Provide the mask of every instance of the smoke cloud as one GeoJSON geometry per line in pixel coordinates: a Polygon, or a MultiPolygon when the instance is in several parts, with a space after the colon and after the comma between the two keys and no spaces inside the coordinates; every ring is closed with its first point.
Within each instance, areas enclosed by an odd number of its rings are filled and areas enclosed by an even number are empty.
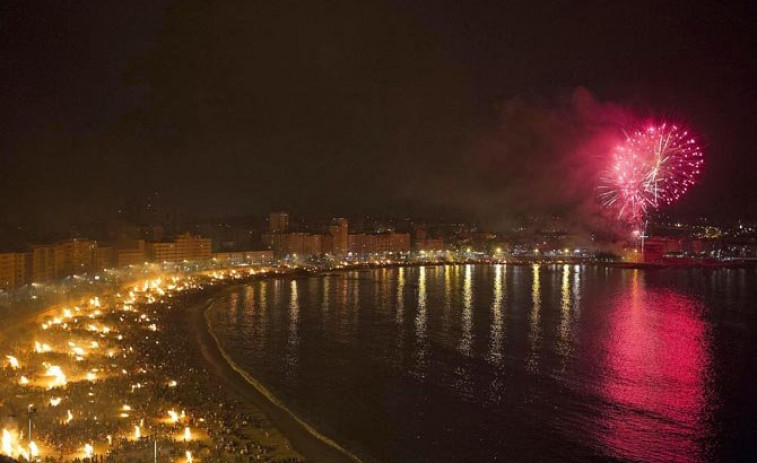
{"type": "Polygon", "coordinates": [[[607,164],[607,158],[613,146],[621,140],[623,128],[632,126],[636,118],[630,110],[616,104],[600,101],[586,88],[577,88],[568,95],[552,101],[535,101],[516,97],[501,104],[496,126],[475,136],[460,166],[459,173],[452,178],[438,178],[433,188],[440,192],[439,197],[462,210],[473,210],[479,219],[491,226],[502,227],[521,216],[556,216],[562,218],[565,224],[576,231],[602,230],[616,226],[603,215],[594,197],[598,177],[607,164]]]}

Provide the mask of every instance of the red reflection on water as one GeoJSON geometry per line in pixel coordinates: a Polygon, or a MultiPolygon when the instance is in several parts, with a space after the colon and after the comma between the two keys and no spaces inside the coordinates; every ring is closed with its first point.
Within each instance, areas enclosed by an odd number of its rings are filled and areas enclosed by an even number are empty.
{"type": "Polygon", "coordinates": [[[605,452],[615,457],[639,461],[699,461],[705,458],[699,438],[705,434],[706,372],[709,361],[705,336],[706,324],[699,318],[700,308],[695,300],[668,290],[646,290],[642,276],[635,270],[627,292],[619,297],[611,308],[610,332],[605,343],[606,364],[603,374],[600,394],[609,404],[600,421],[599,439],[605,452]]]}

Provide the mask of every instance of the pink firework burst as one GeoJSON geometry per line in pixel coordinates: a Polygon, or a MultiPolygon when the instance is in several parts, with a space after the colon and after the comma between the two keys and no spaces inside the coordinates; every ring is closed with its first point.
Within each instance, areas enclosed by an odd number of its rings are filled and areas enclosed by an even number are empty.
{"type": "Polygon", "coordinates": [[[702,152],[692,135],[672,124],[665,123],[658,125],[651,125],[644,129],[627,134],[625,141],[616,147],[613,153],[613,164],[603,173],[598,190],[598,197],[604,207],[613,211],[617,214],[618,219],[634,224],[640,224],[648,213],[678,200],[699,177],[703,163],[702,152]]]}

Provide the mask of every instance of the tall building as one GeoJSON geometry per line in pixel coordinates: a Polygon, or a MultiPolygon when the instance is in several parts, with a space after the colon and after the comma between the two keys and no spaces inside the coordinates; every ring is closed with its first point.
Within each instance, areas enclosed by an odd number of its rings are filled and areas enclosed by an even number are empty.
{"type": "Polygon", "coordinates": [[[16,288],[24,285],[30,282],[30,270],[31,254],[27,253],[12,252],[8,253],[0,253],[0,290],[6,290],[16,288]]]}
{"type": "Polygon", "coordinates": [[[409,233],[390,233],[389,236],[389,247],[388,251],[393,253],[400,252],[409,252],[411,249],[411,239],[409,233]]]}
{"type": "Polygon", "coordinates": [[[317,235],[306,233],[291,233],[286,235],[286,244],[282,254],[316,255],[322,253],[321,241],[322,235],[317,235]]]}
{"type": "Polygon", "coordinates": [[[32,246],[31,261],[31,281],[36,282],[43,282],[67,277],[73,275],[95,272],[112,265],[112,249],[99,247],[96,241],[84,239],[70,239],[56,244],[48,245],[38,245],[32,246]]]}
{"type": "Polygon", "coordinates": [[[92,271],[98,271],[104,269],[113,267],[115,262],[115,258],[114,249],[111,247],[98,246],[94,249],[93,260],[93,266],[92,271]]]}
{"type": "Polygon", "coordinates": [[[97,243],[94,241],[83,239],[71,239],[58,244],[57,246],[63,249],[63,266],[60,270],[63,276],[73,275],[91,272],[97,270],[95,258],[97,243]]]}
{"type": "Polygon", "coordinates": [[[179,262],[184,259],[178,254],[176,243],[172,242],[150,242],[148,245],[148,254],[151,261],[162,263],[163,262],[179,262]]]}
{"type": "Polygon", "coordinates": [[[269,215],[269,232],[272,234],[286,233],[289,229],[289,212],[271,212],[269,215]]]}
{"type": "Polygon", "coordinates": [[[32,282],[44,282],[53,280],[59,277],[63,264],[63,250],[54,245],[36,245],[32,247],[32,282]]]}
{"type": "Polygon", "coordinates": [[[262,237],[263,243],[267,246],[278,256],[285,254],[287,250],[287,246],[289,234],[281,233],[265,233],[262,237]]]}
{"type": "Polygon", "coordinates": [[[158,262],[176,262],[196,260],[206,260],[211,258],[211,239],[192,235],[187,233],[177,237],[173,242],[154,242],[148,244],[148,253],[151,260],[158,262]]]}
{"type": "Polygon", "coordinates": [[[352,234],[348,235],[348,250],[359,255],[363,254],[409,252],[410,250],[410,235],[406,233],[382,233],[378,234],[352,234]]]}
{"type": "Polygon", "coordinates": [[[444,251],[444,240],[440,238],[430,238],[425,228],[421,227],[415,227],[415,233],[414,248],[415,250],[432,251],[444,251]]]}
{"type": "Polygon", "coordinates": [[[144,240],[135,240],[133,241],[124,243],[115,250],[115,263],[117,267],[122,267],[132,265],[140,265],[147,261],[148,258],[147,253],[146,244],[144,240]]]}
{"type": "Polygon", "coordinates": [[[348,221],[344,218],[334,219],[335,224],[329,227],[329,234],[332,239],[331,246],[331,250],[334,254],[341,255],[347,253],[349,244],[348,239],[348,221]]]}
{"type": "Polygon", "coordinates": [[[435,252],[443,251],[445,248],[444,240],[440,238],[427,238],[422,245],[422,249],[428,251],[437,251],[435,252]]]}
{"type": "Polygon", "coordinates": [[[210,238],[206,238],[199,236],[193,236],[188,233],[176,237],[175,241],[177,246],[177,252],[183,256],[183,260],[207,260],[211,258],[211,250],[212,244],[210,238]]]}
{"type": "Polygon", "coordinates": [[[416,226],[414,230],[415,232],[415,249],[419,250],[424,249],[427,236],[427,232],[425,228],[418,226],[416,226]]]}

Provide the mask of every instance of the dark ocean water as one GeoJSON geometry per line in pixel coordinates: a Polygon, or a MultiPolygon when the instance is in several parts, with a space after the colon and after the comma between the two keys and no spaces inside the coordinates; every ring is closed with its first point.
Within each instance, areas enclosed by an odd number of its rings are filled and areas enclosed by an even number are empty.
{"type": "Polygon", "coordinates": [[[757,271],[753,269],[687,269],[642,271],[571,265],[461,265],[389,269],[342,273],[321,277],[261,281],[240,287],[216,302],[212,316],[217,334],[237,363],[266,385],[291,408],[323,432],[368,461],[416,462],[463,461],[757,461],[757,271]]]}

